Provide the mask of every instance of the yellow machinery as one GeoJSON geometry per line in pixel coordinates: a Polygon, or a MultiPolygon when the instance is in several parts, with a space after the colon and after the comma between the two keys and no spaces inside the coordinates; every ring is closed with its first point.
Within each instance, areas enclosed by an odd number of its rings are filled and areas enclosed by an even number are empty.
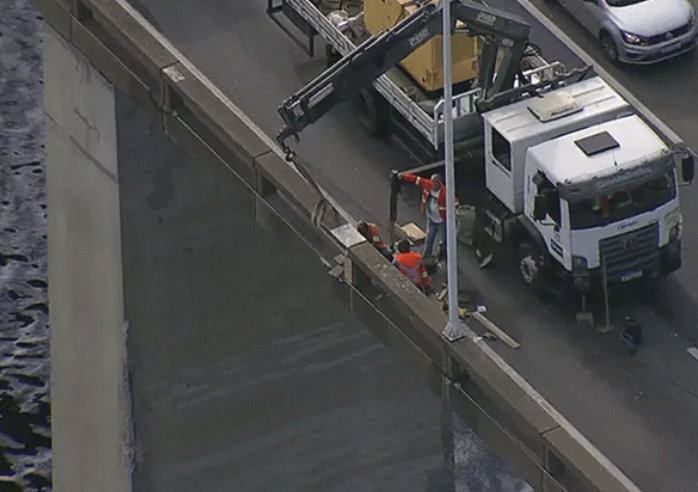
{"type": "MultiPolygon", "coordinates": [[[[400,64],[405,71],[420,85],[429,93],[443,88],[443,64],[442,37],[439,35],[420,47],[404,59],[400,64]]],[[[413,0],[364,0],[364,20],[367,29],[372,36],[393,27],[418,8],[413,0]]],[[[477,60],[478,46],[477,38],[472,37],[464,33],[457,33],[452,36],[452,82],[455,84],[477,78],[478,64],[477,60]]]]}

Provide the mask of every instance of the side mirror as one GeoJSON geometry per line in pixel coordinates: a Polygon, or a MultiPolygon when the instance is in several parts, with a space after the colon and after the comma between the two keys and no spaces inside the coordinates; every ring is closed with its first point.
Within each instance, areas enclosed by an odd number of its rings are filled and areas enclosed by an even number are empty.
{"type": "Polygon", "coordinates": [[[532,177],[531,180],[536,186],[538,189],[544,183],[545,179],[545,175],[540,171],[536,172],[532,177]]]}
{"type": "Polygon", "coordinates": [[[686,184],[690,184],[694,178],[694,158],[691,154],[687,154],[682,156],[680,162],[680,173],[681,171],[680,181],[686,184]]]}
{"type": "Polygon", "coordinates": [[[542,194],[537,194],[534,199],[533,219],[538,222],[543,221],[547,215],[547,199],[546,195],[542,194]]]}

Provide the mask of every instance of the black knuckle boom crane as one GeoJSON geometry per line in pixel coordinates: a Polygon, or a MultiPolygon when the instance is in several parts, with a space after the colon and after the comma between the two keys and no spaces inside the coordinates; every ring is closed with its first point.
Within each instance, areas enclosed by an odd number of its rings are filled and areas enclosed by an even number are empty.
{"type": "MultiPolygon", "coordinates": [[[[351,99],[374,80],[428,41],[442,33],[442,3],[427,3],[394,27],[367,40],[288,99],[278,108],[285,125],[276,138],[286,150],[285,140],[292,136],[297,137],[304,128],[318,120],[340,101],[351,99]]],[[[482,89],[485,98],[513,87],[516,76],[521,74],[521,62],[529,42],[529,25],[516,16],[467,0],[453,0],[447,3],[451,9],[453,27],[458,20],[466,26],[465,31],[472,36],[480,36],[484,40],[478,72],[478,84],[482,89]],[[503,54],[496,72],[497,58],[501,49],[503,54]]]]}

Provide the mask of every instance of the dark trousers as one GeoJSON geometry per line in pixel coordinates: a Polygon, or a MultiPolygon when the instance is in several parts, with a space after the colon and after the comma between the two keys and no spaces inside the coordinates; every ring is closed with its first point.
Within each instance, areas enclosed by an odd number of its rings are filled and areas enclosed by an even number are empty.
{"type": "Polygon", "coordinates": [[[377,247],[378,250],[391,264],[394,258],[392,253],[388,247],[387,246],[383,246],[381,247],[377,247]]]}

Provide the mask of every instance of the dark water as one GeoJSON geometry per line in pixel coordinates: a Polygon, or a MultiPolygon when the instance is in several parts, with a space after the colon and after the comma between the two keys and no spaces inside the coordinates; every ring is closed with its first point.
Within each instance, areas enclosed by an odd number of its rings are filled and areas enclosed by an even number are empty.
{"type": "Polygon", "coordinates": [[[45,163],[44,165],[41,54],[38,13],[26,0],[3,0],[0,4],[0,491],[45,491],[50,489],[51,470],[50,465],[49,350],[47,287],[45,163]]]}

